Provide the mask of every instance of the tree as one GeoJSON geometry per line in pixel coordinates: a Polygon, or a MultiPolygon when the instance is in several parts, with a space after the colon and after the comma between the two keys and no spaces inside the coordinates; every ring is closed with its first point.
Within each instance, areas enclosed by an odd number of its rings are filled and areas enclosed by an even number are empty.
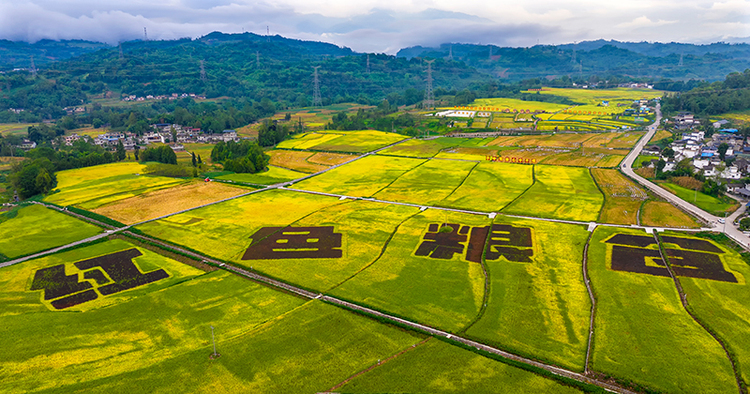
{"type": "Polygon", "coordinates": [[[662,156],[669,158],[673,158],[674,156],[674,150],[670,147],[666,147],[662,152],[662,156]]]}
{"type": "Polygon", "coordinates": [[[197,160],[196,156],[194,152],[191,153],[192,165],[193,167],[197,167],[197,160]]]}
{"type": "Polygon", "coordinates": [[[118,140],[118,143],[116,149],[116,153],[115,158],[116,156],[117,161],[121,161],[125,159],[126,157],[126,153],[122,140],[118,140]]]}
{"type": "Polygon", "coordinates": [[[199,156],[198,154],[197,159],[198,164],[202,164],[202,159],[200,155],[199,156]]]}
{"type": "Polygon", "coordinates": [[[137,145],[135,145],[134,150],[134,156],[136,161],[139,161],[139,155],[140,147],[137,145]]]}
{"type": "Polygon", "coordinates": [[[727,143],[723,143],[719,145],[718,150],[719,156],[721,161],[725,160],[727,149],[728,151],[729,146],[727,143]]]}
{"type": "Polygon", "coordinates": [[[177,142],[177,134],[176,130],[172,125],[170,128],[172,138],[172,142],[175,143],[177,142]]]}

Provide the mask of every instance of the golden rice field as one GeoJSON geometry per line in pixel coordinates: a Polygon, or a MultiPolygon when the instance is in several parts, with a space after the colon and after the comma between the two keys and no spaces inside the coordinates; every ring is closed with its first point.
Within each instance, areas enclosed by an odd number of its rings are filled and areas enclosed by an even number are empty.
{"type": "Polygon", "coordinates": [[[323,152],[319,152],[314,154],[307,159],[308,162],[328,166],[339,165],[354,159],[358,156],[353,155],[336,153],[323,152]]]}
{"type": "Polygon", "coordinates": [[[648,198],[647,193],[638,185],[623,175],[618,170],[612,169],[593,168],[591,173],[600,189],[605,197],[605,202],[600,214],[599,222],[625,225],[634,224],[638,224],[638,213],[644,200],[648,198]]]}
{"type": "Polygon", "coordinates": [[[109,217],[126,224],[134,224],[188,209],[247,193],[249,190],[216,182],[193,182],[191,183],[146,193],[102,206],[93,210],[93,212],[109,217]]]}
{"type": "Polygon", "coordinates": [[[659,129],[655,134],[650,141],[650,143],[653,143],[661,140],[664,139],[672,137],[672,133],[663,129],[659,129]]]}
{"type": "Polygon", "coordinates": [[[18,123],[7,123],[5,124],[0,124],[0,135],[6,136],[9,135],[18,135],[25,134],[29,126],[33,126],[36,124],[18,123]]]}
{"type": "MultiPolygon", "coordinates": [[[[538,93],[543,94],[547,94],[567,97],[574,101],[584,103],[596,105],[602,101],[610,101],[610,107],[599,107],[602,108],[610,108],[613,103],[617,101],[630,101],[644,99],[651,99],[663,96],[663,92],[658,90],[648,89],[615,88],[613,89],[584,89],[562,88],[549,88],[545,87],[538,93]]],[[[536,93],[536,91],[531,91],[528,93],[536,93]]]]}
{"type": "Polygon", "coordinates": [[[643,206],[641,212],[641,225],[648,226],[658,226],[678,228],[700,228],[701,226],[690,216],[667,202],[659,201],[647,201],[643,206]]]}
{"type": "Polygon", "coordinates": [[[60,171],[56,173],[58,181],[57,188],[62,189],[74,186],[83,182],[121,175],[130,175],[144,172],[146,165],[135,162],[120,162],[83,168],[60,171]]]}
{"type": "Polygon", "coordinates": [[[480,98],[482,99],[477,99],[467,107],[472,109],[483,108],[491,108],[488,110],[498,112],[508,110],[511,112],[514,110],[536,112],[534,111],[556,112],[564,109],[570,107],[569,105],[542,102],[530,101],[508,98],[480,98]]]}

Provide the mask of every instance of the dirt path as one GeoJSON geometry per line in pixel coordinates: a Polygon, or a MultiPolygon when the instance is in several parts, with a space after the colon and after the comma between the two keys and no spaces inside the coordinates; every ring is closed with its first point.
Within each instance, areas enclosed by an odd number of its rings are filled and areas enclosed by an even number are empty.
{"type": "Polygon", "coordinates": [[[595,228],[592,229],[584,247],[582,262],[582,269],[584,281],[591,301],[590,322],[588,341],[584,369],[584,374],[588,375],[589,373],[590,357],[593,338],[596,306],[596,300],[590,281],[588,274],[588,250],[595,228]]]}

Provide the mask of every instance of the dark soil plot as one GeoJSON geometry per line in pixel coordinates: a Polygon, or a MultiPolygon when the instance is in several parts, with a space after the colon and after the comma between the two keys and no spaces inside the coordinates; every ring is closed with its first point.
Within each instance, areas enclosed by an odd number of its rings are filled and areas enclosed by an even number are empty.
{"type": "Polygon", "coordinates": [[[688,238],[683,238],[671,236],[661,236],[662,242],[675,244],[679,246],[680,248],[720,254],[725,253],[715,245],[707,240],[703,240],[688,238]]]}
{"type": "Polygon", "coordinates": [[[651,236],[647,236],[624,234],[616,234],[608,240],[607,239],[606,243],[613,244],[624,245],[643,248],[656,243],[654,238],[651,236]]]}
{"type": "Polygon", "coordinates": [[[334,232],[334,226],[322,226],[318,227],[263,227],[251,236],[253,241],[244,254],[241,260],[276,259],[305,258],[342,258],[342,234],[334,232]]]}
{"type": "Polygon", "coordinates": [[[660,255],[659,250],[633,248],[617,245],[612,246],[612,261],[611,266],[612,270],[639,273],[652,275],[670,277],[669,273],[660,255]],[[647,265],[646,258],[653,258],[654,263],[658,264],[658,267],[647,265]]]}
{"type": "Polygon", "coordinates": [[[76,267],[81,270],[87,270],[100,267],[111,277],[114,283],[99,287],[98,290],[102,295],[110,295],[170,277],[165,270],[159,269],[145,274],[140,272],[131,259],[143,255],[137,248],[127,250],[74,263],[76,267]]]}
{"type": "Polygon", "coordinates": [[[89,289],[93,287],[89,282],[79,282],[78,278],[78,274],[68,275],[65,274],[65,265],[61,264],[36,271],[30,290],[44,290],[44,300],[51,300],[89,289]]]}
{"type": "Polygon", "coordinates": [[[56,309],[65,309],[71,307],[90,301],[92,301],[98,298],[98,294],[93,290],[88,290],[81,293],[74,294],[70,296],[59,299],[51,302],[51,305],[56,309]]]}
{"type": "Polygon", "coordinates": [[[737,283],[736,277],[731,273],[726,271],[720,257],[716,254],[671,249],[667,249],[666,252],[673,267],[674,273],[678,276],[707,279],[726,282],[737,283]]]}

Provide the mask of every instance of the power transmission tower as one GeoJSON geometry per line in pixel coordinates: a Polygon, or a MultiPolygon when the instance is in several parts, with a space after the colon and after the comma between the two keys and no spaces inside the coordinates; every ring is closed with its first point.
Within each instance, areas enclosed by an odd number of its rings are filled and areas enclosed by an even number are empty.
{"type": "Polygon", "coordinates": [[[492,49],[493,49],[491,44],[490,46],[489,44],[489,55],[488,59],[491,60],[492,60],[492,51],[493,53],[492,49]]]}
{"type": "Polygon", "coordinates": [[[38,77],[37,76],[37,70],[35,66],[34,60],[34,56],[31,56],[31,66],[30,64],[32,76],[34,78],[38,77]]]}
{"type": "Polygon", "coordinates": [[[684,66],[683,65],[683,55],[685,54],[681,53],[680,58],[678,65],[680,67],[684,66]]]}
{"type": "Polygon", "coordinates": [[[582,76],[582,61],[580,61],[578,67],[579,65],[579,76],[583,77],[582,76]]]}
{"type": "Polygon", "coordinates": [[[259,51],[256,51],[256,66],[259,67],[260,67],[260,60],[259,51]]]}
{"type": "Polygon", "coordinates": [[[122,47],[122,43],[120,42],[118,43],[119,51],[119,58],[120,60],[124,59],[123,51],[122,47]]]}
{"type": "Polygon", "coordinates": [[[202,82],[205,83],[206,83],[207,79],[206,73],[204,65],[204,60],[200,60],[200,77],[202,82]]]}
{"type": "Polygon", "coordinates": [[[312,105],[315,106],[322,106],[322,101],[320,91],[318,72],[318,69],[322,66],[315,66],[314,69],[314,79],[313,83],[314,87],[312,105]]]}
{"type": "Polygon", "coordinates": [[[267,42],[270,42],[270,29],[268,25],[267,28],[267,42]]]}
{"type": "Polygon", "coordinates": [[[577,63],[576,58],[576,46],[575,48],[576,43],[574,42],[573,44],[572,63],[577,63]]]}
{"type": "Polygon", "coordinates": [[[144,41],[148,41],[147,30],[146,26],[145,28],[144,26],[144,41]]]}
{"type": "Polygon", "coordinates": [[[452,49],[452,44],[449,48],[449,51],[448,60],[453,60],[452,49]]]}
{"type": "Polygon", "coordinates": [[[368,74],[369,74],[371,70],[370,69],[370,56],[371,55],[367,54],[366,72],[368,74]]]}
{"type": "Polygon", "coordinates": [[[424,100],[423,107],[428,108],[434,108],[434,100],[433,85],[432,70],[431,65],[435,60],[425,60],[428,66],[427,71],[427,81],[424,100]]]}

